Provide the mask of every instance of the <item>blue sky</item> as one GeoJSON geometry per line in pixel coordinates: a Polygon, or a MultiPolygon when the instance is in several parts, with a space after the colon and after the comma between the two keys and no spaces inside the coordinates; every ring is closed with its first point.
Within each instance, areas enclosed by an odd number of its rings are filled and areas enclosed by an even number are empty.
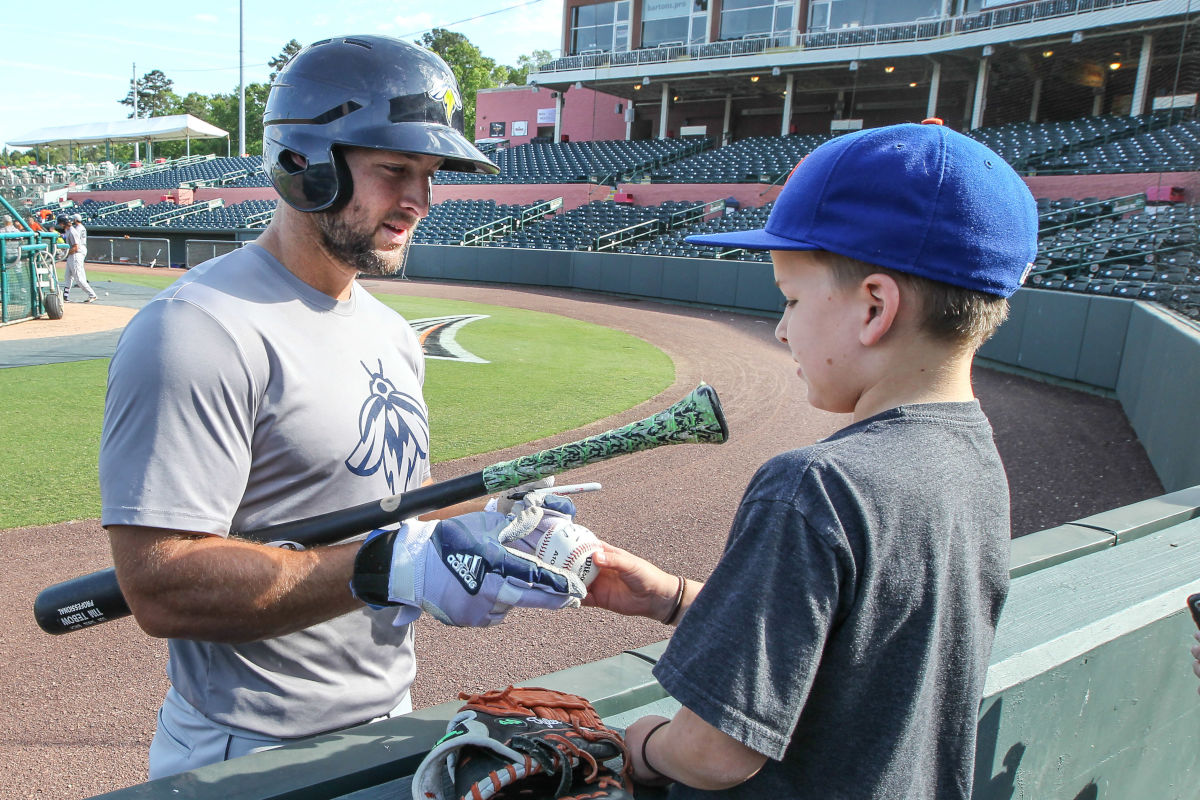
{"type": "MultiPolygon", "coordinates": [[[[139,77],[156,68],[165,73],[181,96],[193,91],[207,94],[236,91],[238,83],[238,0],[214,0],[205,4],[171,2],[132,6],[109,3],[76,3],[52,18],[35,6],[4,15],[0,68],[0,143],[39,128],[89,122],[106,122],[127,118],[130,109],[119,102],[128,92],[134,62],[139,77]],[[145,11],[139,15],[130,14],[132,7],[145,11]]],[[[302,44],[335,35],[377,33],[413,40],[432,27],[446,27],[466,35],[487,56],[505,64],[515,64],[518,56],[541,48],[557,54],[561,43],[562,0],[443,0],[439,2],[400,0],[243,0],[245,83],[266,81],[271,70],[266,64],[293,37],[302,44]],[[450,24],[492,11],[476,21],[450,24]]]]}

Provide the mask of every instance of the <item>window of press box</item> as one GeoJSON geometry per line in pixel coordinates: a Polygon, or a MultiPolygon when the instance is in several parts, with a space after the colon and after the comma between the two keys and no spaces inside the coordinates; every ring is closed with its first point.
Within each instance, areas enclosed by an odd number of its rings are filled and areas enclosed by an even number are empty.
{"type": "Polygon", "coordinates": [[[603,51],[608,52],[628,49],[628,34],[630,11],[630,0],[614,1],[574,7],[571,12],[571,31],[570,42],[572,55],[592,51],[603,51]]]}
{"type": "Polygon", "coordinates": [[[940,17],[942,10],[942,0],[890,0],[886,3],[879,3],[872,0],[827,0],[811,3],[809,8],[808,31],[832,30],[909,22],[924,19],[935,19],[940,17]]]}
{"type": "Polygon", "coordinates": [[[792,32],[792,14],[795,4],[792,0],[725,0],[722,6],[720,21],[719,36],[721,40],[740,39],[751,37],[765,37],[782,38],[790,36],[792,32]]]}
{"type": "Polygon", "coordinates": [[[669,45],[678,45],[702,43],[706,41],[708,19],[707,14],[707,0],[642,0],[642,29],[641,46],[647,48],[669,45]]]}

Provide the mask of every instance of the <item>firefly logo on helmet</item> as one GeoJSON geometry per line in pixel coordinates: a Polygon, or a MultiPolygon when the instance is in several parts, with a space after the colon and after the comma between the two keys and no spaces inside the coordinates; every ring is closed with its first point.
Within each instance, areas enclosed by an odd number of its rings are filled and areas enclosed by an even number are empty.
{"type": "Polygon", "coordinates": [[[449,125],[453,125],[453,117],[456,110],[462,106],[453,88],[448,87],[436,92],[430,92],[431,98],[441,104],[445,111],[445,124],[449,125]]]}

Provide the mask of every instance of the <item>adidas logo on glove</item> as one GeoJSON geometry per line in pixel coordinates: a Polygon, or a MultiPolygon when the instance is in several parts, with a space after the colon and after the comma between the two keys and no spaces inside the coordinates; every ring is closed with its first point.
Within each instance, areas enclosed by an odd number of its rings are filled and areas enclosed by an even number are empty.
{"type": "Polygon", "coordinates": [[[478,555],[468,555],[456,553],[450,553],[445,556],[445,563],[458,577],[469,593],[474,594],[479,591],[483,570],[483,558],[478,555]]]}

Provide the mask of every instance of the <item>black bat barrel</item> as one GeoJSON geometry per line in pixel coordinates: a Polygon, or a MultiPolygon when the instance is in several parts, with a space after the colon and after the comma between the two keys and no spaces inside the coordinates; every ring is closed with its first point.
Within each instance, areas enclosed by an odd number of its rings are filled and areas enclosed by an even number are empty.
{"type": "MultiPolygon", "coordinates": [[[[289,541],[306,546],[332,543],[441,508],[478,497],[486,493],[480,471],[379,500],[317,516],[234,534],[239,537],[261,542],[289,541]]],[[[43,631],[55,636],[128,616],[131,612],[121,591],[113,567],[56,584],[42,590],[35,599],[34,616],[43,631]]]]}
{"type": "Polygon", "coordinates": [[[130,611],[117,582],[114,568],[109,568],[44,588],[38,595],[34,607],[35,620],[46,633],[61,634],[103,623],[129,615],[130,611]]]}

